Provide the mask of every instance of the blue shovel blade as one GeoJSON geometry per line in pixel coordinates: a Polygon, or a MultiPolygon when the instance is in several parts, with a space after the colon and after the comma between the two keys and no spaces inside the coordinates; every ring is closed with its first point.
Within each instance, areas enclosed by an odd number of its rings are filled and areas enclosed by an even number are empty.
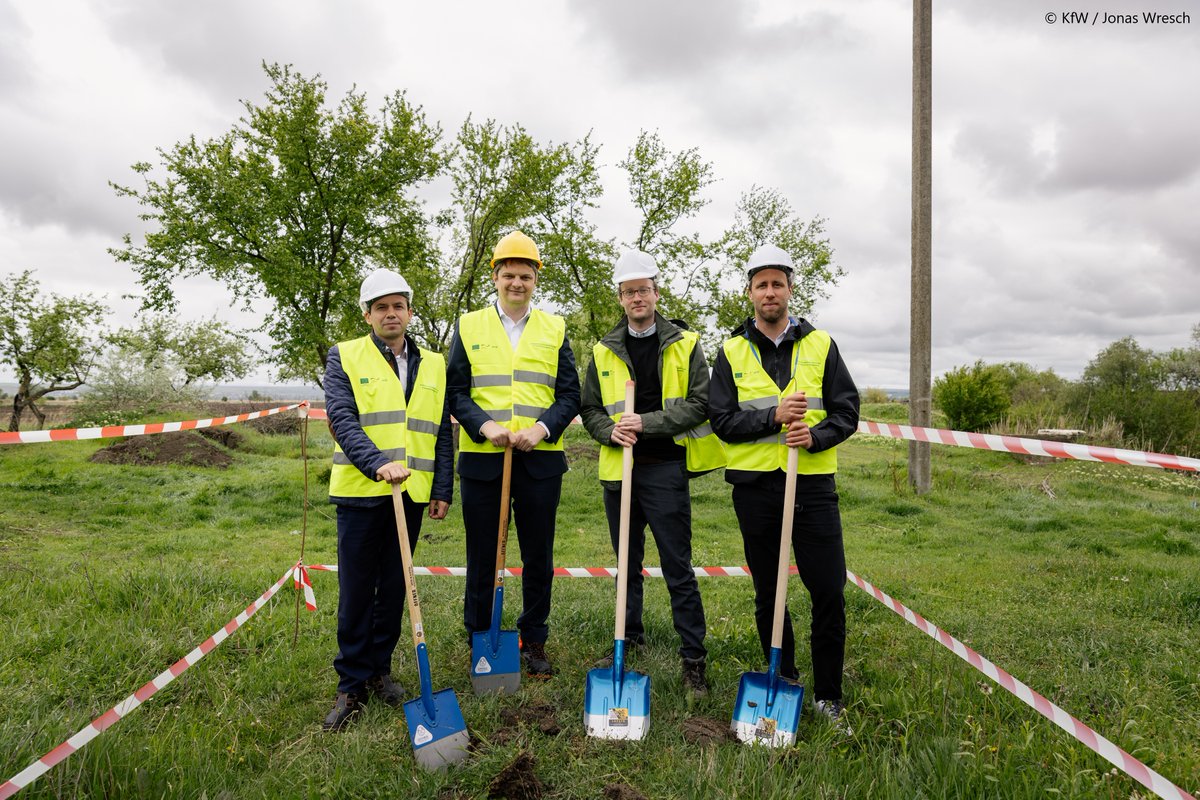
{"type": "Polygon", "coordinates": [[[521,682],[521,669],[518,631],[502,631],[498,635],[496,650],[492,649],[492,633],[488,631],[475,632],[472,636],[471,669],[471,678],[474,691],[478,694],[493,692],[508,694],[518,690],[521,682]]]}
{"type": "Polygon", "coordinates": [[[448,688],[432,693],[431,698],[434,711],[432,717],[427,713],[426,698],[418,697],[405,703],[403,708],[410,738],[417,762],[426,769],[438,770],[465,759],[468,754],[469,735],[454,690],[448,688]]]}
{"type": "Polygon", "coordinates": [[[801,685],[776,677],[773,701],[768,704],[770,696],[770,677],[768,673],[746,672],[742,674],[731,726],[734,733],[742,742],[762,744],[771,747],[785,747],[794,744],[802,707],[804,689],[801,685]]]}
{"type": "Polygon", "coordinates": [[[614,670],[610,667],[591,669],[586,676],[584,722],[588,736],[599,738],[641,740],[649,727],[650,690],[650,677],[637,672],[625,671],[614,678],[614,670]]]}

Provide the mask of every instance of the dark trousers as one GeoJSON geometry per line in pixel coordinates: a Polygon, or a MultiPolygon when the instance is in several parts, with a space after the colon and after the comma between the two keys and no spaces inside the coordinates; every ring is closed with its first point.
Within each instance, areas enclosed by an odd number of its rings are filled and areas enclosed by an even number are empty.
{"type": "MultiPolygon", "coordinates": [[[[339,678],[338,691],[363,695],[368,677],[391,673],[391,660],[401,633],[403,611],[406,603],[405,583],[393,505],[389,497],[386,503],[366,508],[337,505],[339,602],[337,637],[339,652],[333,663],[339,678]]],[[[415,549],[427,504],[413,502],[405,492],[403,498],[410,545],[415,549]]]]}
{"type": "MultiPolygon", "coordinates": [[[[813,699],[818,700],[840,700],[846,632],[844,594],[846,575],[842,531],[837,494],[833,491],[808,493],[798,490],[791,539],[800,577],[811,597],[812,615],[810,638],[813,672],[813,699]]],[[[743,538],[746,561],[752,573],[755,592],[755,618],[764,656],[769,657],[783,512],[783,472],[757,483],[733,485],[733,501],[743,538]]],[[[798,675],[795,660],[795,643],[790,616],[785,609],[782,650],[781,675],[794,678],[798,675]]]]}
{"type": "MultiPolygon", "coordinates": [[[[704,642],[706,627],[703,605],[691,561],[691,519],[689,486],[683,462],[670,462],[653,465],[635,464],[632,474],[629,549],[629,570],[625,636],[631,641],[644,639],[643,610],[643,567],[646,527],[648,523],[654,537],[669,592],[674,626],[681,640],[680,656],[692,659],[707,657],[704,642]]],[[[604,502],[614,553],[619,553],[620,491],[605,488],[604,502]]]]}
{"type": "MultiPolygon", "coordinates": [[[[562,474],[540,479],[530,476],[521,459],[514,459],[511,482],[511,514],[516,530],[522,565],[522,590],[523,610],[516,623],[523,642],[544,643],[549,635],[548,619],[550,611],[556,514],[561,492],[562,474]]],[[[491,624],[502,479],[480,480],[459,475],[466,543],[466,581],[464,605],[464,622],[468,633],[488,630],[491,624]]],[[[505,562],[512,566],[512,543],[511,530],[505,562]]]]}

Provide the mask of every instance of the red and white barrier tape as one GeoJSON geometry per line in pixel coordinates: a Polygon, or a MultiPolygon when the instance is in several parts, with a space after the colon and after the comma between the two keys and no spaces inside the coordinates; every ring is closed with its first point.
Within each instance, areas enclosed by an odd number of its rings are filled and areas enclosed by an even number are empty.
{"type": "Polygon", "coordinates": [[[307,610],[312,611],[316,610],[315,596],[313,586],[310,575],[308,573],[308,566],[298,563],[293,569],[291,574],[293,578],[294,586],[297,590],[303,589],[303,593],[307,610]]]}
{"type": "Polygon", "coordinates": [[[1021,454],[1169,469],[1200,472],[1200,459],[1174,455],[1033,439],[1019,437],[976,433],[860,420],[858,432],[894,438],[1021,454]]]}
{"type": "Polygon", "coordinates": [[[288,579],[294,577],[299,564],[288,569],[281,578],[241,613],[173,665],[61,744],[0,786],[0,800],[11,797],[91,741],[102,732],[127,715],[196,663],[238,629],[275,595],[288,579]]]}
{"type": "MultiPolygon", "coordinates": [[[[554,568],[554,577],[591,578],[600,578],[615,577],[617,572],[616,567],[573,567],[569,568],[554,568]]],[[[747,566],[713,566],[709,567],[693,566],[696,577],[750,577],[750,572],[747,566]]],[[[466,567],[432,566],[434,567],[414,567],[414,574],[428,576],[466,576],[466,567]]],[[[642,570],[643,576],[659,578],[664,577],[662,569],[658,567],[647,567],[642,570]]],[[[320,565],[310,564],[305,567],[311,570],[337,572],[339,568],[335,565],[320,565]]],[[[505,570],[505,577],[521,577],[523,568],[509,568],[505,570]]],[[[797,574],[797,568],[791,565],[790,574],[797,574]]]]}
{"type": "Polygon", "coordinates": [[[847,576],[857,586],[995,682],[1070,734],[1075,738],[1160,797],[1169,800],[1195,800],[1195,798],[1083,723],[952,636],[926,620],[866,581],[847,570],[847,576]]]}
{"type": "Polygon", "coordinates": [[[175,432],[242,422],[304,407],[307,402],[302,402],[272,409],[218,418],[170,422],[68,429],[10,432],[0,432],[0,444],[35,443],[55,441],[99,439],[175,432]]]}

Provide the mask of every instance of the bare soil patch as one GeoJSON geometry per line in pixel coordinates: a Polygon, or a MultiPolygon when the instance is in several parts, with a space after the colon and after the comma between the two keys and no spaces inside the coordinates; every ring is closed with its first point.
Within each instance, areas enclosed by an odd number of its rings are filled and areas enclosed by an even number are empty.
{"type": "Polygon", "coordinates": [[[648,800],[648,798],[634,787],[621,783],[610,783],[605,786],[602,791],[602,796],[607,800],[648,800]]]}
{"type": "Polygon", "coordinates": [[[508,798],[508,800],[540,800],[546,789],[545,785],[534,771],[535,758],[528,752],[523,750],[516,758],[500,771],[489,784],[488,798],[508,798]]]}
{"type": "Polygon", "coordinates": [[[695,716],[684,720],[681,727],[684,737],[690,743],[703,745],[714,744],[719,744],[726,741],[732,741],[734,737],[728,721],[699,716],[695,716]]]}
{"type": "Polygon", "coordinates": [[[95,452],[89,460],[96,463],[148,466],[176,464],[190,466],[225,468],[232,464],[232,457],[222,449],[194,431],[138,436],[123,439],[95,452]]]}
{"type": "Polygon", "coordinates": [[[201,428],[195,429],[196,433],[211,441],[229,449],[237,449],[245,442],[245,436],[228,426],[217,426],[219,427],[201,428]]]}

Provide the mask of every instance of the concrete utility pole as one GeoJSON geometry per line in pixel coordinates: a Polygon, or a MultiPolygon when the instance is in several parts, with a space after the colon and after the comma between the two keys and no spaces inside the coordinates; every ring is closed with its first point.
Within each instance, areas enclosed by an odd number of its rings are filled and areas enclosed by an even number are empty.
{"type": "MultiPolygon", "coordinates": [[[[911,249],[909,423],[914,426],[930,427],[931,423],[931,261],[932,129],[932,0],[913,0],[913,97],[912,120],[912,214],[911,249]]],[[[909,482],[918,494],[927,493],[931,487],[930,443],[910,441],[908,463],[909,482]]]]}

